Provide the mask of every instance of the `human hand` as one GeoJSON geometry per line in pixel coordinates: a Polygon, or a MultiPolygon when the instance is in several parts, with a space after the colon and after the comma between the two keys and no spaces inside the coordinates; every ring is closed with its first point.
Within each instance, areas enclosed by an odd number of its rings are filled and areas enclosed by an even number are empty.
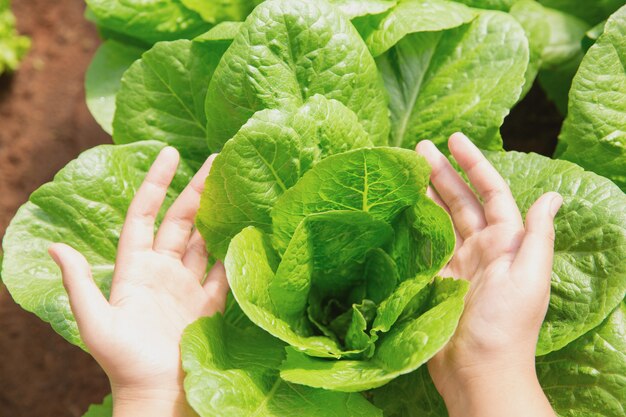
{"type": "Polygon", "coordinates": [[[175,174],[180,156],[174,148],[166,147],[160,153],[135,196],[128,210],[120,238],[109,300],[105,298],[93,281],[88,263],[80,253],[65,244],[53,244],[48,251],[62,271],[63,280],[81,336],[90,352],[108,375],[113,392],[114,416],[130,415],[173,416],[195,415],[186,402],[182,385],[183,377],[179,344],[185,327],[200,317],[224,310],[228,287],[223,266],[218,262],[206,276],[208,257],[203,240],[197,230],[193,230],[194,218],[199,206],[200,196],[213,159],[209,158],[167,212],[155,238],[154,233],[155,219],[164,200],[167,189],[175,174]]]}
{"type": "Polygon", "coordinates": [[[525,225],[507,184],[477,148],[461,133],[452,134],[448,144],[451,153],[469,179],[480,199],[464,181],[441,152],[428,140],[417,144],[417,152],[426,158],[432,167],[430,196],[451,214],[457,236],[457,244],[453,258],[440,274],[469,280],[471,284],[463,314],[456,332],[448,344],[428,364],[431,377],[445,401],[451,416],[513,416],[517,415],[550,416],[554,415],[537,382],[534,365],[535,349],[540,328],[548,307],[554,243],[553,219],[562,203],[562,197],[556,193],[548,193],[539,198],[528,211],[525,225]]]}

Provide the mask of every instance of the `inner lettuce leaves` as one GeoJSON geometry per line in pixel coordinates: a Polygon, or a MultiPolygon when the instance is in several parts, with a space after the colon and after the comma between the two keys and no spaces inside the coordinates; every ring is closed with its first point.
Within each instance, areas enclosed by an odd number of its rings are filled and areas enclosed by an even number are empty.
{"type": "MultiPolygon", "coordinates": [[[[84,347],[62,283],[60,270],[47,254],[48,247],[55,242],[67,243],[85,255],[92,268],[93,277],[98,286],[108,298],[119,236],[128,206],[154,159],[166,143],[154,141],[145,141],[127,145],[101,145],[85,152],[57,173],[53,181],[43,185],[32,194],[28,202],[20,208],[6,232],[3,242],[4,255],[2,273],[3,282],[16,302],[23,308],[36,314],[43,320],[51,324],[54,330],[71,343],[84,347]]],[[[182,162],[168,192],[164,208],[168,206],[189,181],[194,171],[182,162]]]]}
{"type": "MultiPolygon", "coordinates": [[[[287,357],[281,367],[282,380],[336,391],[355,392],[380,386],[400,375],[413,371],[437,352],[453,334],[463,309],[463,300],[469,285],[464,281],[432,279],[450,259],[454,245],[454,234],[448,214],[425,196],[430,171],[426,162],[412,151],[381,147],[359,149],[328,156],[316,164],[277,197],[264,230],[251,225],[244,228],[231,241],[224,261],[231,290],[241,309],[255,324],[288,344],[287,357]],[[402,268],[398,267],[393,259],[403,259],[402,268]],[[403,225],[398,233],[393,230],[403,225]]],[[[248,171],[250,180],[256,179],[252,166],[248,171]]],[[[240,144],[234,141],[227,144],[235,147],[240,144]]],[[[259,166],[264,167],[263,160],[257,160],[259,166]]]]}
{"type": "Polygon", "coordinates": [[[253,325],[246,324],[246,319],[233,320],[227,311],[226,317],[219,314],[209,318],[203,318],[189,326],[184,333],[182,343],[183,368],[186,374],[184,383],[188,401],[201,417],[226,416],[247,416],[270,417],[296,416],[309,417],[382,417],[382,412],[370,403],[360,393],[344,393],[312,388],[281,380],[278,369],[285,356],[284,343],[253,325]]]}
{"type": "Polygon", "coordinates": [[[536,355],[543,355],[562,348],[585,333],[599,325],[626,296],[626,213],[626,195],[612,182],[567,161],[553,160],[539,155],[508,152],[504,153],[489,153],[487,157],[506,180],[523,215],[537,198],[547,191],[556,191],[564,197],[564,203],[555,220],[556,235],[551,288],[550,304],[539,337],[536,355]]]}
{"type": "Polygon", "coordinates": [[[624,64],[626,60],[626,5],[609,18],[605,26],[604,32],[587,52],[574,78],[569,95],[568,116],[565,121],[559,139],[559,147],[557,154],[559,158],[569,160],[610,179],[622,189],[626,191],[626,68],[624,64]]]}

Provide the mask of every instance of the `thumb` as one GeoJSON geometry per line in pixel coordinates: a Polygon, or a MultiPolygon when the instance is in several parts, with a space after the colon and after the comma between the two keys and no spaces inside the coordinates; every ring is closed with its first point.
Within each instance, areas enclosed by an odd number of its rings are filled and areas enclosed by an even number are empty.
{"type": "Polygon", "coordinates": [[[551,275],[553,259],[555,234],[554,227],[554,219],[563,202],[563,198],[557,193],[553,192],[549,192],[541,196],[531,207],[526,215],[525,234],[512,267],[521,271],[526,270],[527,274],[519,274],[518,276],[533,280],[540,280],[549,285],[551,275]]]}
{"type": "Polygon", "coordinates": [[[62,273],[63,284],[68,294],[71,308],[77,322],[81,336],[87,345],[89,345],[90,332],[97,328],[102,321],[108,309],[108,302],[93,280],[89,264],[83,255],[68,245],[56,243],[49,247],[48,251],[51,257],[60,268],[62,273]]]}

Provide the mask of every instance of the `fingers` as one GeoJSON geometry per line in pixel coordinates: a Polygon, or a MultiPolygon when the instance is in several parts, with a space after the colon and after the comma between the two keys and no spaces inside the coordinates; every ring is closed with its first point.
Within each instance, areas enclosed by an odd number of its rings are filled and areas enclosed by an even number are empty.
{"type": "Polygon", "coordinates": [[[448,160],[436,147],[431,141],[422,141],[418,144],[416,149],[418,153],[426,158],[432,169],[431,178],[431,183],[444,204],[448,208],[456,228],[462,239],[466,239],[474,233],[483,229],[486,225],[486,221],[483,213],[483,209],[476,196],[465,182],[454,169],[448,160]]]}
{"type": "Polygon", "coordinates": [[[154,237],[154,227],[155,219],[163,203],[169,186],[175,174],[179,159],[179,154],[173,147],[164,147],[152,165],[131,203],[128,210],[120,238],[118,253],[126,253],[137,250],[148,250],[152,249],[154,237]]]}
{"type": "Polygon", "coordinates": [[[186,252],[187,246],[194,224],[194,219],[200,204],[201,194],[204,188],[205,181],[216,155],[211,155],[205,162],[176,200],[168,210],[160,227],[153,246],[154,250],[160,253],[169,254],[174,257],[181,258],[186,252]]]}
{"type": "Polygon", "coordinates": [[[452,155],[469,178],[470,182],[483,200],[485,218],[488,224],[508,223],[517,228],[522,228],[522,219],[514,199],[507,184],[495,168],[489,162],[478,148],[462,133],[456,133],[451,136],[448,144],[452,155]]]}
{"type": "Polygon", "coordinates": [[[195,275],[200,280],[205,276],[208,260],[208,254],[205,243],[199,232],[195,230],[192,235],[187,246],[186,251],[182,259],[183,265],[195,275]]]}
{"type": "MultiPolygon", "coordinates": [[[[432,199],[435,203],[444,209],[451,216],[450,209],[446,205],[438,194],[434,191],[432,187],[429,186],[426,193],[428,197],[432,199]]],[[[454,227],[455,238],[455,252],[463,243],[463,239],[460,235],[456,227],[454,227]]]]}
{"type": "Polygon", "coordinates": [[[87,342],[89,338],[88,332],[98,328],[98,324],[102,322],[108,312],[109,304],[93,280],[89,264],[82,254],[65,244],[55,243],[48,250],[50,255],[62,271],[63,284],[68,294],[70,305],[76,319],[82,337],[87,342]]]}
{"type": "Polygon", "coordinates": [[[515,259],[512,264],[512,268],[517,268],[528,271],[524,274],[517,274],[523,279],[537,279],[549,285],[552,268],[553,259],[555,234],[554,229],[554,218],[562,204],[563,198],[557,193],[551,192],[545,194],[537,200],[529,210],[526,216],[526,225],[525,234],[515,259]]]}
{"type": "Polygon", "coordinates": [[[218,260],[209,272],[203,286],[207,294],[212,298],[214,302],[213,306],[214,310],[211,314],[216,311],[224,312],[227,294],[228,294],[229,288],[225,270],[223,264],[218,260]]]}

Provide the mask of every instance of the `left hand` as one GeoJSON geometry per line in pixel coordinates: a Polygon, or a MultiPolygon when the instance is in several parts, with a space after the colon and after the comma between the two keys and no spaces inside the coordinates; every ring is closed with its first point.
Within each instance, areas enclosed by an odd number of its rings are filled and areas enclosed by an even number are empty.
{"type": "MultiPolygon", "coordinates": [[[[130,205],[120,238],[109,300],[105,298],[92,279],[89,265],[83,255],[65,244],[53,244],[48,251],[62,271],[63,279],[81,336],[90,352],[108,375],[113,390],[114,406],[118,411],[124,404],[138,400],[146,404],[153,399],[163,413],[167,407],[181,409],[158,415],[193,415],[185,402],[179,345],[184,328],[199,318],[224,310],[228,286],[223,266],[219,262],[206,274],[208,257],[202,237],[193,227],[205,179],[210,169],[213,158],[209,158],[167,212],[156,236],[154,232],[155,220],[177,168],[179,156],[175,148],[167,147],[161,151],[130,205]]],[[[132,414],[119,412],[114,415],[132,414]]]]}

